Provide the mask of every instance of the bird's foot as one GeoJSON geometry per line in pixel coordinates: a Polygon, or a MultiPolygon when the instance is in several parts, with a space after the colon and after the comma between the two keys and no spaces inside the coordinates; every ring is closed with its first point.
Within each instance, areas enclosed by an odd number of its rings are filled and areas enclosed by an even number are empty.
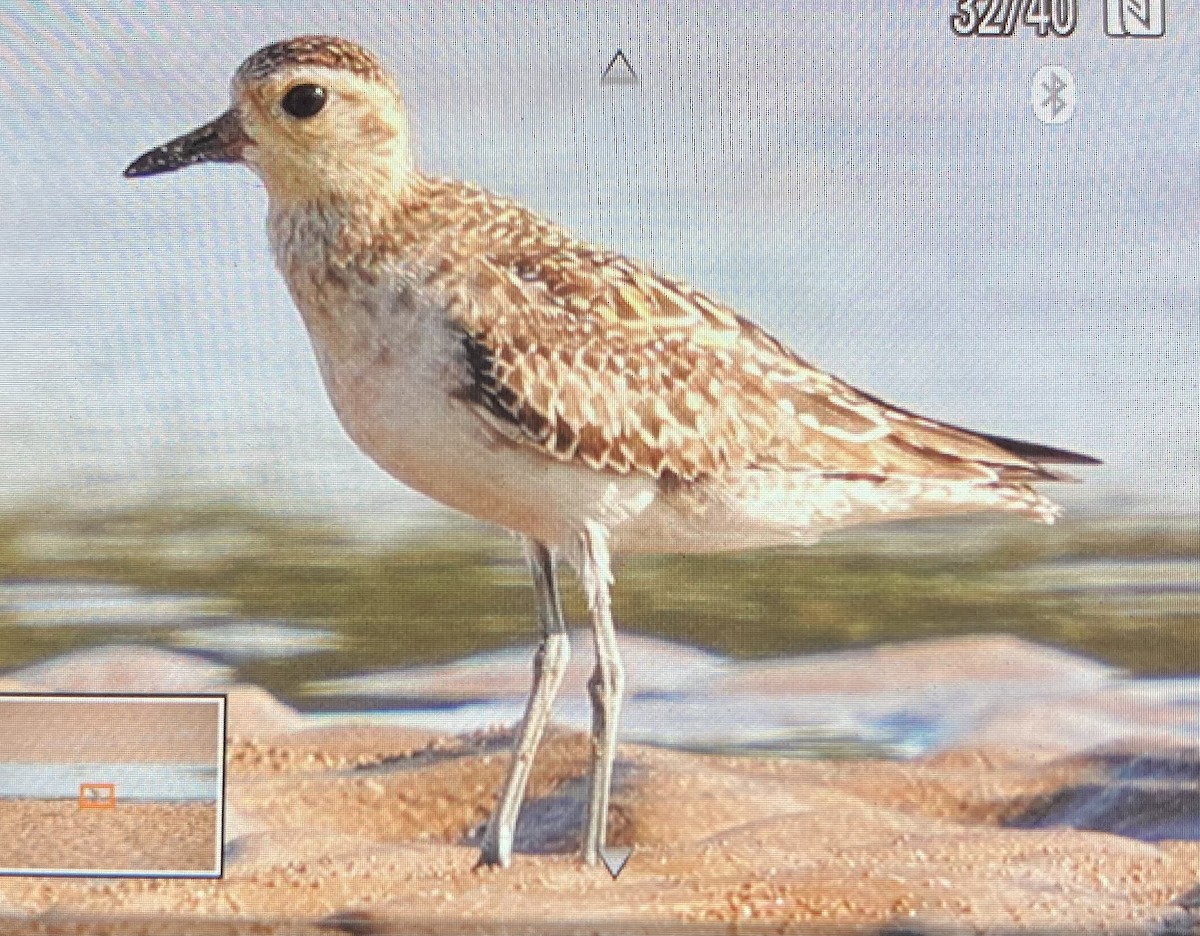
{"type": "Polygon", "coordinates": [[[484,867],[493,867],[506,868],[511,865],[512,851],[511,841],[505,842],[502,837],[493,834],[490,824],[481,843],[479,856],[473,870],[477,870],[484,867]]]}
{"type": "Polygon", "coordinates": [[[496,853],[492,853],[482,849],[472,870],[477,871],[484,868],[508,868],[511,863],[511,856],[503,856],[496,853]]]}

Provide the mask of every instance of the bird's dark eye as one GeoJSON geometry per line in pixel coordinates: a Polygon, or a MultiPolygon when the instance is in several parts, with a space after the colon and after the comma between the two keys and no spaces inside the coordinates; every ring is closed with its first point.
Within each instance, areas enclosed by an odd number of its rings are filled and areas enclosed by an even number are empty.
{"type": "Polygon", "coordinates": [[[313,117],[324,107],[327,97],[326,89],[318,85],[305,83],[297,85],[288,90],[282,99],[281,105],[285,112],[298,119],[305,119],[313,117]]]}

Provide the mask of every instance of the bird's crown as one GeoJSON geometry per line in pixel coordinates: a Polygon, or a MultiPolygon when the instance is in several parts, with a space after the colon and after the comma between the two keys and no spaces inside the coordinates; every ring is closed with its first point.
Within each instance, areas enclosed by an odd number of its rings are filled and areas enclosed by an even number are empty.
{"type": "Polygon", "coordinates": [[[305,35],[267,45],[247,58],[235,73],[235,82],[244,83],[261,81],[288,67],[309,66],[347,72],[368,81],[391,83],[388,73],[378,58],[357,44],[341,38],[321,35],[305,35]]]}

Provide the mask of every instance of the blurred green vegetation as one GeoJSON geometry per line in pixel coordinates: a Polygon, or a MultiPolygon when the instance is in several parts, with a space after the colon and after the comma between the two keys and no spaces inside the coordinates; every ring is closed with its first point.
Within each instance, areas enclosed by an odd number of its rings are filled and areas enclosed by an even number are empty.
{"type": "MultiPolygon", "coordinates": [[[[623,630],[679,640],[737,657],[759,657],[978,632],[1004,632],[1089,655],[1141,674],[1176,675],[1200,673],[1200,520],[1081,519],[1053,526],[993,520],[895,524],[839,534],[814,547],[703,556],[632,557],[618,564],[614,612],[623,630]],[[1165,569],[1195,587],[1151,587],[1165,569]]],[[[48,505],[0,514],[0,579],[128,584],[151,592],[225,598],[245,618],[285,619],[334,629],[345,641],[340,649],[295,659],[243,665],[241,675],[288,697],[307,681],[384,668],[437,662],[536,638],[531,590],[516,540],[453,520],[382,541],[370,541],[323,519],[279,515],[242,505],[151,502],[119,509],[83,510],[48,505]]],[[[10,669],[78,647],[121,641],[166,644],[169,629],[144,627],[20,627],[10,611],[0,610],[0,669],[10,669]]],[[[564,574],[566,609],[576,623],[583,623],[582,597],[564,574]]]]}

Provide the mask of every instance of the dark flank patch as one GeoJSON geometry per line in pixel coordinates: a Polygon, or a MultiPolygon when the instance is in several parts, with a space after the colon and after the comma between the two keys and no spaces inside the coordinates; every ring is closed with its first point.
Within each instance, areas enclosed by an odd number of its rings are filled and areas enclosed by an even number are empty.
{"type": "Polygon", "coordinates": [[[308,65],[346,71],[369,81],[389,82],[389,78],[381,62],[371,53],[354,43],[336,37],[311,35],[298,37],[268,45],[252,55],[239,67],[236,77],[239,81],[264,79],[283,67],[308,65]]]}
{"type": "Polygon", "coordinates": [[[568,458],[573,455],[579,442],[578,436],[560,419],[553,421],[530,405],[512,388],[498,378],[494,352],[484,341],[464,330],[460,330],[460,339],[467,365],[468,381],[458,393],[459,397],[485,410],[502,424],[517,429],[525,437],[547,447],[560,457],[568,458]]]}
{"type": "Polygon", "coordinates": [[[468,370],[468,382],[459,393],[461,397],[484,408],[494,416],[515,426],[520,426],[518,395],[498,380],[495,371],[495,359],[491,349],[475,336],[463,330],[459,335],[468,370]]]}

